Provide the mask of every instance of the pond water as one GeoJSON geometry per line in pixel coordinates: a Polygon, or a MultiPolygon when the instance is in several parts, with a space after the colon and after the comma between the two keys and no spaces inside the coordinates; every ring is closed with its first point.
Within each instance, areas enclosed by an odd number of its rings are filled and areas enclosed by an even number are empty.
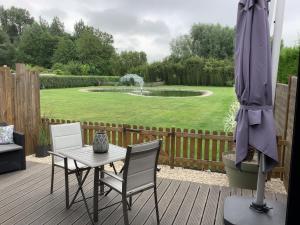
{"type": "Polygon", "coordinates": [[[201,96],[207,93],[204,91],[195,91],[175,90],[146,90],[118,89],[91,89],[87,91],[94,92],[114,92],[127,93],[132,95],[149,96],[171,97],[182,97],[201,96]]]}

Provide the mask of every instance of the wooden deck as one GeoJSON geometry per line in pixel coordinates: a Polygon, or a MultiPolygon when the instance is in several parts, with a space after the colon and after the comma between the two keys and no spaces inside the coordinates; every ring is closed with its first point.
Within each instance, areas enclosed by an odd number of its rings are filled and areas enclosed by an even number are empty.
{"type": "MultiPolygon", "coordinates": [[[[50,185],[50,165],[34,163],[28,163],[28,170],[0,175],[0,224],[5,225],[17,224],[21,225],[34,224],[38,225],[45,224],[49,225],[56,224],[84,224],[90,224],[86,211],[82,202],[73,205],[71,209],[65,209],[64,194],[64,177],[61,169],[56,169],[55,180],[55,193],[49,195],[50,185]]],[[[181,225],[186,224],[217,225],[223,225],[223,203],[226,196],[234,195],[253,196],[254,192],[250,190],[245,190],[215,186],[211,186],[200,184],[167,179],[159,179],[158,184],[158,192],[160,219],[162,225],[173,224],[181,225]]],[[[154,209],[154,203],[152,191],[147,191],[134,197],[132,209],[129,214],[130,224],[139,225],[145,225],[156,224],[154,209]]],[[[114,224],[123,225],[121,206],[118,204],[99,212],[99,224],[105,224],[110,225],[114,224]]],[[[101,199],[99,205],[101,207],[111,204],[120,200],[120,196],[113,192],[101,199]]],[[[85,187],[85,192],[88,196],[92,194],[93,176],[89,175],[85,187]]],[[[267,198],[284,202],[286,201],[286,196],[281,194],[266,193],[267,198]]],[[[75,182],[75,177],[72,175],[71,180],[70,192],[72,193],[76,187],[75,182]]],[[[92,208],[92,199],[89,199],[89,207],[92,208]]]]}

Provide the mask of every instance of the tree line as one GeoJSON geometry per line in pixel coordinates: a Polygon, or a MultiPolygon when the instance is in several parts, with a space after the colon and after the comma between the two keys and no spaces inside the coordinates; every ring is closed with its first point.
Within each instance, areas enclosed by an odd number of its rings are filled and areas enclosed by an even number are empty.
{"type": "MultiPolygon", "coordinates": [[[[113,35],[86,24],[81,20],[75,23],[73,33],[66,32],[64,24],[58,17],[54,17],[50,23],[40,17],[37,21],[33,18],[28,10],[14,7],[6,9],[0,5],[0,65],[6,65],[13,67],[16,62],[24,62],[40,72],[48,72],[60,75],[93,75],[122,76],[128,73],[136,73],[144,77],[145,82],[163,81],[167,84],[200,85],[211,85],[224,86],[233,85],[234,77],[234,65],[233,61],[234,45],[234,29],[230,27],[225,27],[218,24],[194,24],[191,28],[189,33],[178,37],[170,42],[171,54],[160,61],[148,63],[146,53],[142,51],[124,51],[119,53],[114,47],[113,35]]],[[[280,59],[279,74],[279,80],[286,82],[288,73],[293,73],[296,68],[297,48],[283,48],[280,59]]]]}
{"type": "Polygon", "coordinates": [[[6,9],[0,5],[0,64],[13,67],[16,62],[23,62],[41,70],[50,69],[55,73],[60,74],[87,75],[113,75],[125,73],[129,67],[133,67],[147,63],[147,57],[145,52],[127,51],[118,54],[113,46],[113,36],[96,28],[87,25],[81,20],[75,23],[74,30],[72,34],[66,32],[64,25],[58,17],[54,17],[50,23],[40,17],[37,22],[26,9],[13,7],[6,9]]]}

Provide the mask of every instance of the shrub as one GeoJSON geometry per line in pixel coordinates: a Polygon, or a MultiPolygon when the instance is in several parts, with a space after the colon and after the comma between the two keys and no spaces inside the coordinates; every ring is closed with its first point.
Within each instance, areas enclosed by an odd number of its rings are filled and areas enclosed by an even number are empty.
{"type": "Polygon", "coordinates": [[[81,64],[73,61],[70,61],[69,63],[65,65],[64,69],[66,73],[67,74],[76,75],[80,75],[82,74],[81,69],[81,64]]]}
{"type": "Polygon", "coordinates": [[[171,60],[167,60],[160,62],[156,62],[149,65],[147,69],[143,68],[144,74],[144,80],[148,82],[152,82],[163,81],[168,85],[191,85],[224,86],[231,86],[234,79],[234,65],[232,59],[227,59],[223,60],[212,58],[205,58],[197,56],[192,56],[190,57],[178,62],[175,62],[171,60]]]}
{"type": "Polygon", "coordinates": [[[34,71],[40,74],[41,73],[48,73],[49,71],[49,70],[43,67],[39,66],[35,66],[29,65],[27,64],[26,66],[29,70],[34,71]]]}
{"type": "Polygon", "coordinates": [[[41,88],[62,88],[79,87],[96,86],[116,83],[119,81],[119,77],[115,76],[74,76],[68,75],[66,76],[62,75],[58,76],[54,75],[43,75],[41,76],[40,77],[40,82],[41,88]]]}
{"type": "Polygon", "coordinates": [[[296,46],[294,47],[285,47],[281,49],[280,56],[278,72],[278,81],[282,83],[288,83],[288,77],[291,75],[297,75],[297,69],[299,58],[298,60],[299,54],[299,48],[300,46],[296,46]]]}
{"type": "Polygon", "coordinates": [[[236,123],[235,118],[240,106],[240,105],[236,98],[235,100],[231,105],[229,110],[225,118],[224,119],[224,131],[227,132],[234,132],[235,126],[236,128],[236,123]]]}

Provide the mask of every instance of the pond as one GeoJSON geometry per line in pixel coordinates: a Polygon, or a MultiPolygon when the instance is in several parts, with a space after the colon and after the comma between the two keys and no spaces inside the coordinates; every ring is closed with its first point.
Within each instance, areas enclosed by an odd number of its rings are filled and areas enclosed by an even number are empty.
{"type": "Polygon", "coordinates": [[[200,96],[207,95],[207,91],[200,91],[180,90],[152,90],[126,89],[89,89],[86,91],[95,92],[115,92],[126,93],[131,95],[144,96],[148,96],[167,97],[185,97],[200,96]]]}

